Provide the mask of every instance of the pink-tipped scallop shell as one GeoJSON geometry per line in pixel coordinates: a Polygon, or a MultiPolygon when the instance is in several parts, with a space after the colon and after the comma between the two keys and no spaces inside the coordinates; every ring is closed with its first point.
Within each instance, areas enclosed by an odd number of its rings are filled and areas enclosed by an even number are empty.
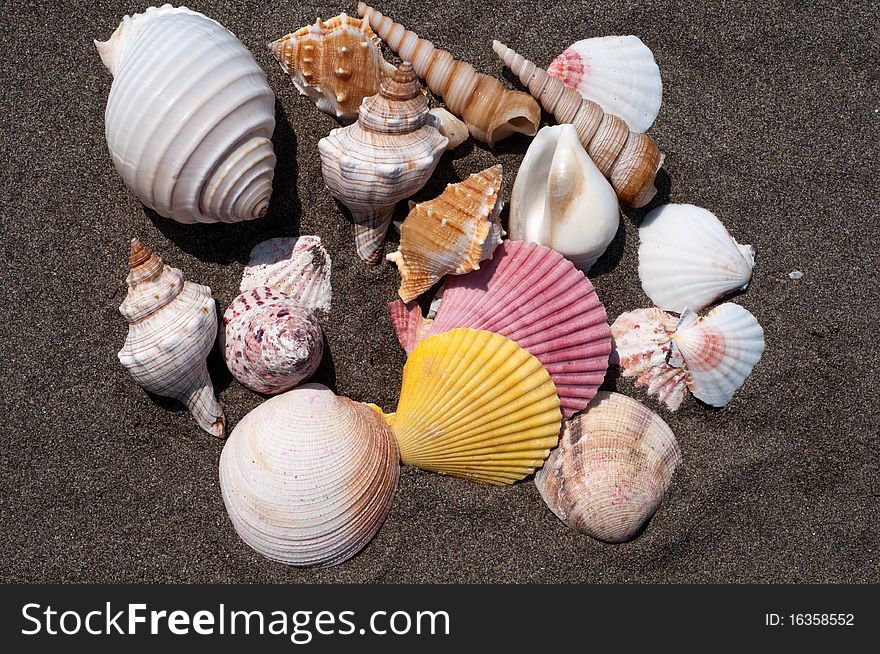
{"type": "Polygon", "coordinates": [[[548,75],[560,80],[567,86],[575,89],[585,98],[599,104],[605,112],[621,117],[634,132],[645,132],[651,127],[659,112],[662,100],[662,83],[660,71],[649,48],[636,35],[595,37],[581,40],[572,44],[553,60],[547,70],[548,75]]]}
{"type": "Polygon", "coordinates": [[[661,418],[637,401],[617,393],[599,392],[586,411],[564,422],[560,444],[550,455],[543,468],[535,474],[535,483],[544,501],[557,517],[570,527],[602,541],[617,543],[632,539],[658,508],[681,459],[681,453],[673,432],[661,418]]]}
{"type": "Polygon", "coordinates": [[[482,260],[491,258],[504,233],[500,227],[499,215],[502,203],[497,200],[502,182],[502,165],[496,166],[474,174],[462,182],[448,185],[442,194],[432,200],[415,205],[401,226],[399,249],[386,258],[397,265],[401,276],[399,295],[404,302],[409,302],[423,293],[446,275],[460,275],[478,269],[482,260]]]}
{"type": "Polygon", "coordinates": [[[383,76],[394,70],[394,66],[385,61],[379,47],[379,39],[371,29],[368,20],[348,16],[344,13],[325,21],[317,20],[314,24],[306,26],[269,44],[269,49],[301,94],[310,98],[320,110],[342,119],[355,119],[362,100],[377,93],[383,76]]]}
{"type": "Polygon", "coordinates": [[[568,417],[586,407],[603,381],[611,348],[610,332],[604,307],[588,279],[573,264],[552,249],[533,243],[505,241],[497,249],[494,256],[477,271],[465,275],[447,278],[439,308],[433,321],[424,319],[417,304],[396,301],[389,304],[395,329],[401,343],[408,353],[429,336],[461,327],[490,331],[506,336],[541,361],[556,385],[563,414],[568,417]]]}
{"type": "Polygon", "coordinates": [[[320,384],[308,384],[271,398],[250,412],[236,425],[220,456],[219,477],[223,499],[232,525],[245,543],[269,559],[296,566],[331,566],[340,564],[362,550],[380,528],[391,509],[399,473],[399,455],[394,435],[378,411],[334,393],[320,384]]]}
{"type": "Polygon", "coordinates": [[[230,304],[223,316],[224,328],[221,344],[228,369],[239,382],[257,392],[273,394],[288,390],[310,378],[319,366],[323,353],[323,335],[318,321],[310,311],[280,292],[267,287],[256,287],[242,293],[230,304]]]}
{"type": "Polygon", "coordinates": [[[217,337],[217,318],[215,304],[209,287],[184,280],[182,272],[165,264],[160,256],[137,239],[133,239],[130,248],[127,296],[119,309],[129,324],[129,331],[118,358],[141,387],[155,394],[176,398],[185,404],[201,428],[218,437],[225,438],[225,418],[222,408],[216,400],[206,361],[217,337]]]}
{"type": "Polygon", "coordinates": [[[331,259],[319,236],[276,237],[259,243],[251,250],[249,263],[245,268],[240,286],[242,292],[258,287],[266,286],[281,292],[307,309],[330,311],[332,302],[331,274],[333,269],[331,259]]]}

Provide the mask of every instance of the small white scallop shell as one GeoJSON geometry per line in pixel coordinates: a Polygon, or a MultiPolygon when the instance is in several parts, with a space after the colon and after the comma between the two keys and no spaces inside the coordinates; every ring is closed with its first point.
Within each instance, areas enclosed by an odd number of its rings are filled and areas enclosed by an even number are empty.
{"type": "Polygon", "coordinates": [[[737,243],[717,217],[705,209],[689,204],[669,204],[655,209],[648,214],[639,229],[639,274],[644,292],[660,308],[678,313],[688,308],[698,311],[729,292],[746,288],[751,280],[754,263],[754,247],[737,243]]]}
{"type": "Polygon", "coordinates": [[[332,302],[331,274],[333,269],[331,259],[318,236],[276,237],[260,243],[251,250],[249,262],[244,271],[240,286],[242,292],[258,287],[266,286],[281,292],[307,309],[330,311],[332,302]]]}

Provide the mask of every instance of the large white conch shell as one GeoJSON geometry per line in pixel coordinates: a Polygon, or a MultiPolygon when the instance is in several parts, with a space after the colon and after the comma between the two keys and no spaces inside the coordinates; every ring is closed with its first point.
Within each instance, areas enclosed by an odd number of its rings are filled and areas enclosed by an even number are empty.
{"type": "Polygon", "coordinates": [[[105,135],[113,162],[126,184],[142,202],[162,216],[184,223],[233,222],[258,218],[267,214],[276,159],[270,138],[275,128],[274,97],[262,70],[242,43],[219,23],[187,8],[166,5],[124,18],[108,42],[95,42],[103,62],[114,77],[105,114],[105,135]]]}
{"type": "Polygon", "coordinates": [[[139,385],[153,393],[178,399],[185,404],[201,428],[220,438],[225,437],[225,419],[222,409],[216,399],[206,363],[206,359],[214,344],[217,334],[217,315],[210,288],[184,280],[181,270],[165,265],[161,257],[138,240],[133,239],[129,261],[130,271],[126,280],[129,288],[127,296],[119,310],[129,323],[129,331],[124,345],[117,356],[139,385]]]}
{"type": "Polygon", "coordinates": [[[570,260],[582,271],[587,272],[615,237],[619,222],[618,202],[614,190],[586,153],[579,140],[573,124],[542,128],[529,147],[520,167],[512,192],[510,210],[510,233],[512,239],[535,242],[553,248],[570,260]]]}
{"type": "Polygon", "coordinates": [[[729,292],[746,288],[751,280],[755,251],[751,245],[740,245],[729,233],[717,217],[705,209],[689,204],[670,204],[655,209],[648,214],[639,229],[639,274],[644,291],[658,307],[678,313],[688,308],[698,311],[729,292]]]}

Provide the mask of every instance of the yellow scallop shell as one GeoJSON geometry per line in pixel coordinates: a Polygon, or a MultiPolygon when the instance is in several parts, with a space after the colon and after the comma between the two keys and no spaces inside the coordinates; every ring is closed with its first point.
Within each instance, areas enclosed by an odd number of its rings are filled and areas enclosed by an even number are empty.
{"type": "Polygon", "coordinates": [[[420,468],[491,484],[508,484],[524,478],[542,466],[551,449],[557,445],[561,424],[561,412],[555,385],[539,360],[508,338],[491,332],[469,329],[456,329],[426,339],[413,350],[404,368],[401,395],[396,413],[385,416],[397,436],[402,461],[420,468]]]}

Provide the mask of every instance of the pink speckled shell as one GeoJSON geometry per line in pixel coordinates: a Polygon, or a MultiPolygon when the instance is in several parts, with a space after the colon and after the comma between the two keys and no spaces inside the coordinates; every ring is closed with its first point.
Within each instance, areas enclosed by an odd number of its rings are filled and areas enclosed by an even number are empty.
{"type": "Polygon", "coordinates": [[[556,385],[563,413],[566,418],[585,408],[603,382],[611,349],[611,338],[605,310],[590,281],[565,258],[553,250],[541,245],[516,241],[505,241],[496,250],[492,260],[484,262],[479,270],[464,275],[448,277],[436,318],[432,321],[424,319],[417,304],[394,301],[388,306],[401,345],[409,352],[421,341],[429,336],[462,327],[491,331],[506,336],[540,360],[556,385]]]}
{"type": "Polygon", "coordinates": [[[323,337],[319,323],[312,313],[279,291],[266,287],[257,287],[241,293],[230,305],[224,314],[224,329],[221,333],[221,345],[227,366],[237,380],[254,391],[270,394],[286,391],[308,379],[318,369],[323,353],[323,337]]]}

